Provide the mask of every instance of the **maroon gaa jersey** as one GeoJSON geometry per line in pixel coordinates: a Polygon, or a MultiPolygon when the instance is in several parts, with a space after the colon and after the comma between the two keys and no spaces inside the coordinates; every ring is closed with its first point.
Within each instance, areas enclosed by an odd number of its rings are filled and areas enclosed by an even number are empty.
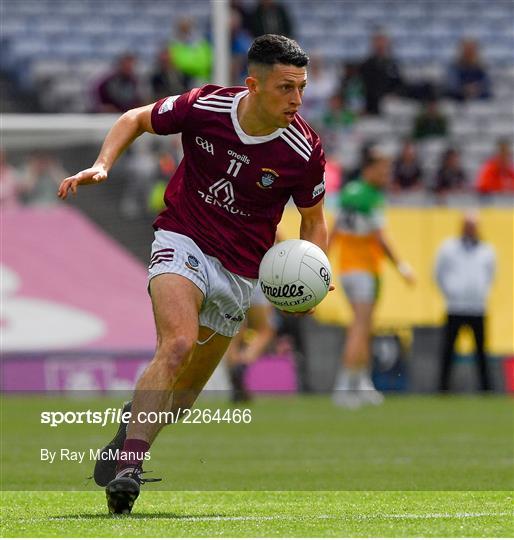
{"type": "Polygon", "coordinates": [[[274,243],[277,225],[281,219],[284,207],[291,196],[297,207],[312,207],[323,198],[325,189],[324,174],[325,159],[319,137],[298,114],[288,128],[281,128],[266,136],[249,136],[242,130],[237,117],[238,102],[249,92],[243,87],[225,88],[207,84],[178,96],[171,96],[157,102],[152,111],[152,127],[157,134],[164,135],[181,132],[184,156],[168,185],[165,194],[166,209],[155,219],[154,228],[168,230],[191,237],[205,254],[218,258],[226,269],[244,277],[257,278],[259,265],[264,254],[274,243]]]}

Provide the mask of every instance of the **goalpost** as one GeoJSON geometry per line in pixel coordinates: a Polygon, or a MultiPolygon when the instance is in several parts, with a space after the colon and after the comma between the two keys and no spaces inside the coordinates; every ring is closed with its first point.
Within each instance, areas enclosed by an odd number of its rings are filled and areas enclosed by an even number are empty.
{"type": "MultiPolygon", "coordinates": [[[[1,120],[1,146],[9,150],[21,150],[50,149],[60,146],[72,146],[85,143],[97,144],[102,141],[118,115],[100,114],[64,114],[3,114],[1,120]]],[[[214,57],[214,66],[212,78],[212,83],[226,86],[230,85],[230,13],[229,0],[211,0],[211,17],[214,57]]]]}
{"type": "Polygon", "coordinates": [[[211,5],[212,9],[211,13],[214,47],[214,64],[213,83],[223,86],[228,86],[230,83],[229,71],[230,59],[230,21],[229,0],[211,0],[211,5]]]}

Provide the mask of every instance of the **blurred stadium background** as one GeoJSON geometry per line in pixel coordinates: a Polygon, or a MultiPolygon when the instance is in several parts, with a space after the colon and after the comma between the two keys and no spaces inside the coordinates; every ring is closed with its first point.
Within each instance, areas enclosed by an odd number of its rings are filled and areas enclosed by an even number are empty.
{"type": "MultiPolygon", "coordinates": [[[[312,58],[303,115],[321,132],[329,160],[327,210],[332,221],[339,189],[358,166],[363,147],[369,140],[386,141],[398,158],[389,198],[388,225],[397,246],[412,263],[420,279],[416,288],[409,291],[389,268],[386,272],[384,292],[377,315],[374,348],[374,379],[379,389],[403,392],[432,392],[437,389],[440,330],[444,315],[443,301],[432,278],[436,249],[445,238],[458,234],[462,210],[479,207],[483,238],[494,245],[499,263],[489,307],[488,348],[496,392],[514,391],[514,246],[514,181],[499,187],[480,180],[482,165],[495,154],[498,140],[505,138],[512,154],[514,115],[514,3],[510,0],[463,0],[455,3],[432,0],[340,0],[212,3],[205,0],[96,1],[2,0],[0,81],[2,122],[1,199],[2,221],[2,391],[110,390],[131,388],[140,370],[153,354],[154,334],[150,304],[145,289],[145,272],[152,236],[151,221],[161,205],[164,186],[180,159],[180,139],[144,137],[119,161],[106,185],[82,190],[70,203],[58,203],[54,192],[63,176],[91,165],[104,135],[124,106],[146,103],[207,81],[240,84],[244,79],[243,56],[252,37],[263,30],[282,31],[298,40],[312,58]],[[370,104],[365,62],[377,40],[389,41],[395,72],[370,104]],[[455,63],[464,40],[479,53],[477,86],[470,91],[457,87],[455,63]],[[446,184],[441,160],[448,147],[457,150],[461,166],[446,184]],[[190,62],[184,49],[190,45],[195,51],[190,62]],[[117,71],[123,63],[124,77],[117,71]]],[[[299,321],[292,353],[284,345],[272,351],[249,370],[250,386],[255,390],[328,392],[332,387],[350,310],[339,290],[322,304],[314,318],[299,321]]],[[[471,392],[476,386],[471,337],[464,333],[458,344],[459,356],[452,388],[471,392]]],[[[297,210],[288,208],[279,229],[284,237],[297,236],[297,210]]],[[[224,380],[221,372],[211,388],[223,388],[224,380]]]]}

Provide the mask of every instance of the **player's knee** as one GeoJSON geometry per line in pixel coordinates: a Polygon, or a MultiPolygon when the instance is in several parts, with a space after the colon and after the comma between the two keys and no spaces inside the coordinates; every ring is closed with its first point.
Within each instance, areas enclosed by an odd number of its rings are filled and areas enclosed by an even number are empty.
{"type": "Polygon", "coordinates": [[[192,352],[195,345],[195,339],[184,336],[175,336],[177,337],[160,339],[158,345],[157,352],[157,356],[159,359],[172,367],[179,366],[189,357],[192,352]]]}

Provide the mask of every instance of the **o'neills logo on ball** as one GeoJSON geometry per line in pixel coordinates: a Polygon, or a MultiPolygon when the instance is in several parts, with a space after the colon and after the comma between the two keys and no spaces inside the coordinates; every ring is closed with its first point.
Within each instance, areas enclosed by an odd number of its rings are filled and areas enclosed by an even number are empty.
{"type": "Polygon", "coordinates": [[[304,285],[288,284],[281,286],[272,286],[265,283],[261,282],[261,288],[265,295],[270,296],[276,298],[283,297],[298,297],[304,294],[304,285]]]}

